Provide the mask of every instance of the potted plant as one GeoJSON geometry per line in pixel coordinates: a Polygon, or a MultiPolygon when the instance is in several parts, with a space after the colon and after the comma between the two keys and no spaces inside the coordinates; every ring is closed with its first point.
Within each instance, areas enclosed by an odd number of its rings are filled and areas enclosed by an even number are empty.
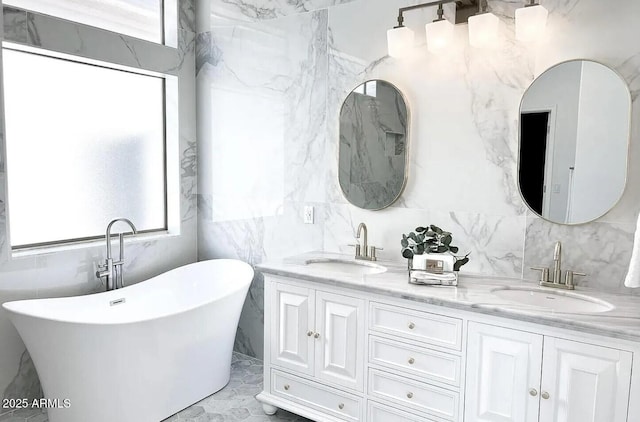
{"type": "Polygon", "coordinates": [[[452,245],[452,234],[434,225],[429,225],[425,227],[420,226],[415,229],[415,232],[411,232],[407,235],[403,233],[401,241],[402,251],[402,256],[408,259],[412,260],[415,255],[430,254],[448,254],[454,257],[453,271],[459,271],[462,266],[469,262],[469,253],[463,256],[456,255],[460,248],[452,245]]]}

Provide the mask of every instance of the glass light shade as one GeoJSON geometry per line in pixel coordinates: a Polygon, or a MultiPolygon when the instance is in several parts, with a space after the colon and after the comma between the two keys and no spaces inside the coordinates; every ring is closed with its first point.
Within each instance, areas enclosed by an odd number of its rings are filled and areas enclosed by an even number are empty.
{"type": "Polygon", "coordinates": [[[388,51],[388,56],[396,58],[400,58],[408,56],[413,46],[414,40],[414,32],[410,29],[406,27],[397,27],[399,28],[394,28],[387,31],[388,51]]]}
{"type": "Polygon", "coordinates": [[[545,28],[548,12],[544,7],[539,5],[516,9],[515,13],[516,29],[516,37],[519,41],[530,42],[539,39],[542,35],[545,28]]]}
{"type": "Polygon", "coordinates": [[[425,25],[427,45],[428,50],[433,53],[436,53],[441,51],[449,45],[453,36],[454,25],[445,19],[429,23],[425,25]]]}
{"type": "Polygon", "coordinates": [[[476,15],[469,17],[468,21],[469,29],[469,37],[470,45],[474,47],[484,48],[493,47],[497,43],[499,26],[499,19],[493,13],[485,13],[476,15]]]}

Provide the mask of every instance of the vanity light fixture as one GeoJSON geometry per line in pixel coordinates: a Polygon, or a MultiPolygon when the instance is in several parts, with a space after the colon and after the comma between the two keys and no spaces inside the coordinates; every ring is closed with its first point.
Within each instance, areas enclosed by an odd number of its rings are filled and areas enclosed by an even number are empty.
{"type": "Polygon", "coordinates": [[[530,3],[521,8],[517,9],[515,13],[516,29],[516,39],[520,41],[527,42],[535,41],[540,38],[545,28],[548,15],[548,10],[534,1],[536,0],[530,0],[530,3]]]}
{"type": "Polygon", "coordinates": [[[449,45],[453,36],[453,27],[455,26],[443,17],[444,10],[443,9],[443,3],[439,3],[437,12],[438,16],[437,19],[432,22],[425,25],[427,45],[428,50],[434,53],[441,51],[449,45]]]}
{"type": "Polygon", "coordinates": [[[469,22],[469,35],[471,46],[486,47],[492,45],[497,38],[499,19],[493,14],[486,11],[487,7],[486,0],[478,0],[477,7],[475,0],[460,1],[452,0],[441,0],[400,8],[398,12],[398,25],[387,31],[388,53],[389,57],[400,58],[408,56],[412,51],[414,39],[414,31],[404,26],[404,12],[438,5],[437,17],[434,21],[425,25],[426,38],[428,50],[434,53],[442,51],[449,45],[453,36],[453,24],[443,17],[444,13],[443,4],[456,2],[456,9],[455,24],[469,22]],[[474,14],[477,9],[478,13],[474,14]]]}
{"type": "Polygon", "coordinates": [[[479,13],[473,16],[469,17],[468,21],[469,25],[469,41],[471,46],[479,48],[488,48],[494,46],[498,40],[499,18],[492,13],[487,11],[487,0],[480,0],[479,7],[479,13]]]}
{"type": "Polygon", "coordinates": [[[412,50],[414,39],[414,32],[410,29],[404,26],[404,18],[403,14],[408,11],[438,5],[438,18],[425,26],[428,49],[433,52],[441,50],[446,46],[453,34],[453,25],[443,18],[443,4],[454,2],[456,0],[442,0],[427,3],[404,7],[398,10],[398,25],[387,31],[388,51],[388,56],[396,58],[400,58],[408,56],[412,50]]]}

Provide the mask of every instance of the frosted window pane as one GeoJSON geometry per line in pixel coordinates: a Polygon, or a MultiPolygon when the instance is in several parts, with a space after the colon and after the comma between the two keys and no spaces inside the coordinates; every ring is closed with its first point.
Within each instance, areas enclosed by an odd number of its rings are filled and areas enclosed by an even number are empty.
{"type": "Polygon", "coordinates": [[[132,220],[139,230],[165,229],[164,102],[163,79],[22,52],[3,49],[6,126],[8,197],[11,242],[13,246],[81,238],[103,235],[108,222],[115,217],[126,217],[132,220]]]}
{"type": "Polygon", "coordinates": [[[3,0],[4,4],[13,6],[105,29],[158,43],[162,43],[162,0],[3,0]]]}

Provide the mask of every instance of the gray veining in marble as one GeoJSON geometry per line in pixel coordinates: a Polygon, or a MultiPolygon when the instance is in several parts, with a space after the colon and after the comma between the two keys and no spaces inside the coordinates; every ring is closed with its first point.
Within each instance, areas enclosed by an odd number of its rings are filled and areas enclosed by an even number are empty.
{"type": "Polygon", "coordinates": [[[243,0],[198,0],[198,9],[200,25],[198,27],[198,32],[206,32],[211,26],[236,24],[240,22],[251,22],[263,20],[269,20],[314,11],[354,1],[355,0],[253,0],[249,1],[243,0]]]}
{"type": "MultiPolygon", "coordinates": [[[[3,20],[7,30],[4,34],[5,40],[79,56],[136,68],[141,67],[154,71],[171,74],[178,74],[185,56],[191,53],[183,47],[178,49],[179,55],[175,54],[174,48],[104,30],[94,28],[90,26],[32,12],[20,12],[8,6],[3,6],[3,10],[7,10],[8,14],[3,20]],[[111,48],[103,48],[107,45],[111,48]]],[[[189,31],[178,31],[182,35],[178,41],[184,46],[185,34],[189,31]]]]}
{"type": "Polygon", "coordinates": [[[632,289],[627,289],[623,285],[631,255],[635,225],[631,224],[596,222],[586,225],[569,226],[553,224],[535,216],[530,215],[527,220],[525,256],[525,277],[531,279],[536,278],[536,273],[528,267],[543,266],[552,267],[553,248],[555,241],[561,241],[563,246],[563,268],[585,273],[587,277],[577,277],[575,283],[579,286],[597,288],[612,292],[620,292],[633,293],[632,289]]]}
{"type": "Polygon", "coordinates": [[[182,0],[178,2],[178,29],[188,31],[194,33],[196,32],[196,0],[182,0]]]}
{"type": "Polygon", "coordinates": [[[18,42],[26,43],[28,38],[26,30],[27,24],[27,12],[23,10],[18,9],[8,6],[3,6],[3,15],[4,35],[5,39],[9,39],[18,42]]]}
{"type": "Polygon", "coordinates": [[[17,373],[13,380],[5,389],[3,399],[26,399],[31,400],[43,397],[42,389],[38,380],[37,372],[28,352],[25,350],[21,357],[17,373]]]}
{"type": "MultiPolygon", "coordinates": [[[[324,160],[317,158],[322,157],[326,144],[325,125],[326,103],[326,32],[328,11],[321,10],[276,19],[225,26],[215,26],[209,31],[198,34],[197,49],[198,111],[198,240],[199,259],[233,257],[256,264],[268,258],[289,255],[291,250],[314,250],[322,247],[322,207],[324,200],[324,160]],[[316,224],[304,225],[299,217],[305,204],[316,205],[316,224]],[[246,115],[252,116],[251,124],[246,123],[246,115]]],[[[261,279],[256,278],[251,286],[240,320],[235,349],[260,357],[263,350],[263,288],[261,279]]]]}

